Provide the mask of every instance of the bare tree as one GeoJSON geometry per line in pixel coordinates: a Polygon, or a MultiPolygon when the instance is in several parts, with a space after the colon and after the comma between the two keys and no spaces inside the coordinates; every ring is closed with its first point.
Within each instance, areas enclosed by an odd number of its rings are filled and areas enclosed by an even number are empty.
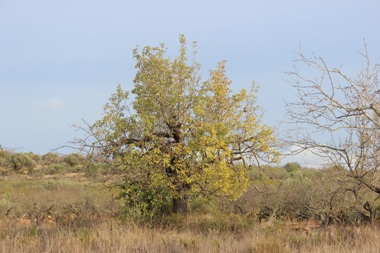
{"type": "Polygon", "coordinates": [[[365,52],[360,54],[366,62],[356,72],[354,77],[343,72],[342,67],[331,69],[323,58],[315,56],[308,58],[302,53],[298,55],[294,71],[288,73],[292,78],[292,83],[297,91],[298,98],[296,102],[287,104],[287,115],[290,121],[297,126],[297,134],[292,135],[289,144],[298,148],[297,152],[308,150],[319,156],[325,161],[339,169],[348,177],[354,180],[355,186],[350,188],[355,195],[357,187],[367,189],[365,196],[366,200],[361,202],[361,210],[367,215],[371,224],[376,217],[377,205],[380,195],[380,91],[379,74],[380,66],[378,62],[374,64],[371,63],[366,44],[364,44],[365,52]],[[317,73],[319,78],[309,78],[306,73],[317,73]],[[303,68],[302,73],[296,68],[300,66],[303,68]]]}

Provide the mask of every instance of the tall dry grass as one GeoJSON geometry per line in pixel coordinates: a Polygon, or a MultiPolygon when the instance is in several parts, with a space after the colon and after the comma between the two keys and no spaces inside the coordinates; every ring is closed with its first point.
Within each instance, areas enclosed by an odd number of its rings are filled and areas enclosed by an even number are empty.
{"type": "Polygon", "coordinates": [[[62,227],[45,228],[34,225],[27,227],[14,227],[2,228],[0,234],[0,252],[28,252],[32,253],[47,252],[125,252],[195,252],[258,252],[262,253],[305,252],[332,252],[369,252],[378,253],[380,248],[380,232],[378,228],[372,227],[330,227],[313,231],[308,235],[301,231],[294,231],[286,228],[262,227],[258,224],[237,233],[215,231],[203,232],[191,229],[145,228],[131,224],[122,224],[116,220],[108,220],[91,227],[61,228],[62,227]]]}

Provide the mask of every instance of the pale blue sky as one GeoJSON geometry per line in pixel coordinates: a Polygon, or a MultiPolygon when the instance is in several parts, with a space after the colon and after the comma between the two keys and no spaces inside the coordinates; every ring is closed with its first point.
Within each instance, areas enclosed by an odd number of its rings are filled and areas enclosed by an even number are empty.
{"type": "Polygon", "coordinates": [[[284,102],[294,100],[295,93],[290,86],[284,73],[292,69],[292,61],[300,48],[307,54],[314,52],[323,57],[333,66],[344,64],[349,71],[359,64],[357,52],[363,49],[363,38],[365,38],[371,55],[376,61],[380,55],[380,2],[376,0],[355,1],[351,0],[286,1],[220,0],[157,0],[145,1],[111,0],[107,1],[93,0],[0,0],[0,145],[20,151],[44,154],[80,135],[70,125],[81,122],[81,117],[91,122],[101,116],[102,107],[119,82],[125,89],[131,89],[135,71],[131,50],[137,45],[157,45],[164,41],[172,55],[178,50],[178,34],[185,34],[189,42],[196,40],[199,46],[198,58],[206,79],[209,69],[214,67],[219,60],[228,60],[227,72],[236,89],[249,86],[251,81],[255,81],[260,85],[259,102],[265,111],[264,124],[275,125],[285,117],[284,102]]]}

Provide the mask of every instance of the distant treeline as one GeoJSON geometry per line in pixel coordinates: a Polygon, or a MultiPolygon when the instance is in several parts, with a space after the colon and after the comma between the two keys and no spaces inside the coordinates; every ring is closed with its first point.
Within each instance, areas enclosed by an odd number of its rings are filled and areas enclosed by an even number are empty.
{"type": "Polygon", "coordinates": [[[98,175],[103,174],[115,173],[114,169],[111,173],[111,168],[103,164],[92,163],[84,156],[78,153],[64,154],[53,153],[53,152],[42,155],[33,153],[17,152],[5,149],[0,147],[0,172],[3,177],[12,174],[21,174],[33,176],[72,173],[79,173],[84,172],[86,176],[95,177],[98,175]]]}

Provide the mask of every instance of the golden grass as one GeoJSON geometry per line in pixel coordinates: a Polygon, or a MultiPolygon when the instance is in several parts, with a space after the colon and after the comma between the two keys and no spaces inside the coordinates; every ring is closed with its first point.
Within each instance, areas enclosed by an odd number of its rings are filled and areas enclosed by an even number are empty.
{"type": "Polygon", "coordinates": [[[380,246],[380,231],[376,228],[366,227],[328,228],[315,231],[310,235],[297,231],[291,231],[284,229],[270,231],[266,228],[262,228],[258,225],[247,230],[240,234],[212,232],[208,233],[203,233],[181,230],[144,228],[131,225],[122,225],[114,220],[110,220],[89,228],[64,229],[59,227],[47,229],[36,226],[32,226],[24,228],[14,228],[2,229],[0,235],[0,252],[90,252],[201,252],[258,252],[262,253],[305,252],[379,252],[380,246]]]}

